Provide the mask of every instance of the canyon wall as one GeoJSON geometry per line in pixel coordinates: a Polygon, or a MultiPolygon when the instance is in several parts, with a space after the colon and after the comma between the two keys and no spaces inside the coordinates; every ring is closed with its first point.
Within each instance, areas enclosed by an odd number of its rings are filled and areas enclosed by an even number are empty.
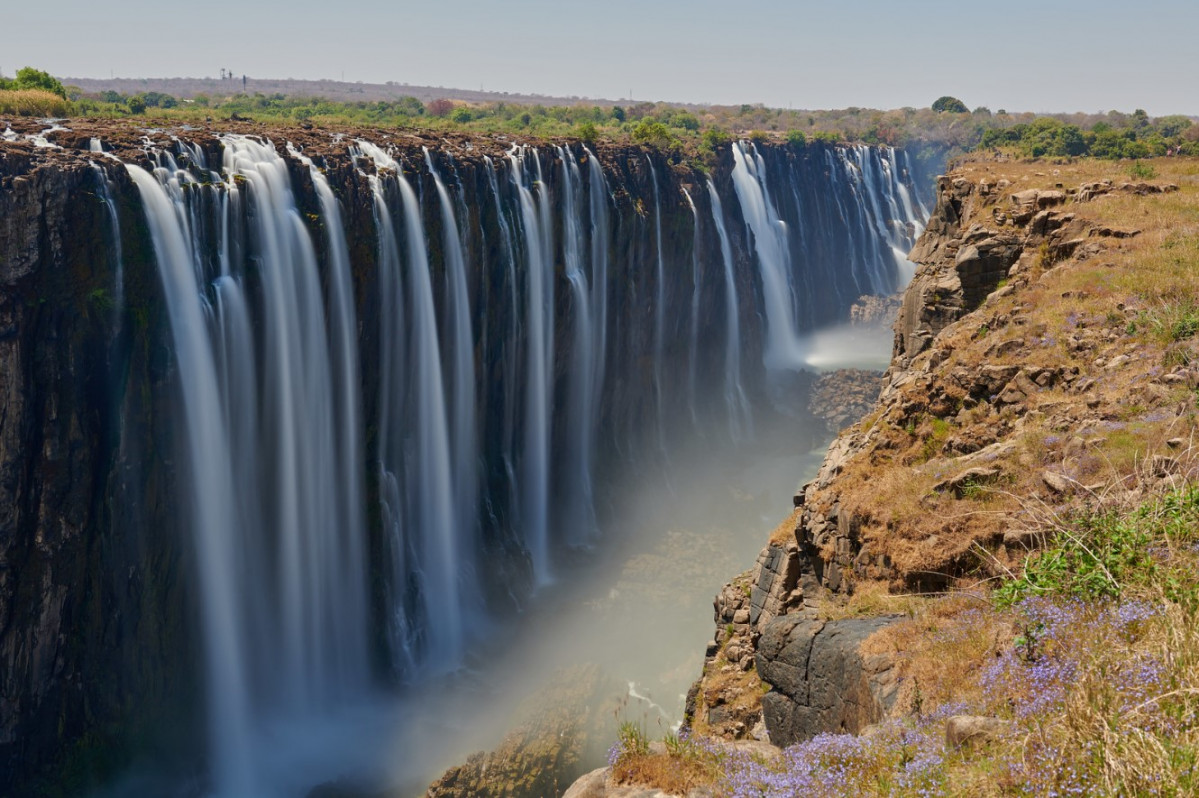
{"type": "Polygon", "coordinates": [[[416,136],[251,130],[224,135],[78,127],[0,144],[0,657],[0,785],[17,794],[76,793],[144,758],[218,785],[244,778],[227,739],[278,705],[321,707],[361,682],[412,680],[437,658],[458,656],[471,639],[470,618],[516,611],[562,551],[591,544],[602,526],[605,486],[653,470],[657,454],[694,434],[745,436],[779,380],[763,366],[771,349],[794,357],[802,332],[842,319],[859,296],[892,292],[905,277],[901,257],[921,224],[919,176],[910,173],[902,152],[884,149],[731,145],[705,173],[655,152],[624,146],[421,139],[416,136]]]}

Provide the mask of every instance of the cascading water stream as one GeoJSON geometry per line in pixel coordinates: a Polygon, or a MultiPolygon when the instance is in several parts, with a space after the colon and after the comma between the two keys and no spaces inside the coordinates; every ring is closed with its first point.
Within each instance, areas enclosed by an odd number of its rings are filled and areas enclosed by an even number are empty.
{"type": "MultiPolygon", "coordinates": [[[[416,600],[408,602],[394,597],[400,617],[393,626],[410,637],[399,642],[412,661],[439,669],[454,669],[460,664],[465,642],[460,556],[467,559],[473,554],[462,547],[454,511],[452,463],[438,329],[420,202],[397,162],[381,148],[361,140],[357,147],[384,173],[373,180],[376,217],[383,226],[392,223],[384,186],[389,183],[399,192],[407,253],[407,287],[410,355],[402,361],[412,370],[406,386],[412,406],[406,408],[391,395],[392,404],[379,406],[381,416],[400,418],[408,426],[391,434],[401,434],[403,440],[387,454],[400,459],[383,461],[382,470],[396,479],[403,473],[403,525],[393,525],[392,531],[403,533],[403,539],[391,541],[394,552],[403,552],[403,572],[393,590],[416,583],[416,600]]],[[[381,270],[399,276],[398,250],[380,252],[381,270]]],[[[383,355],[390,358],[393,379],[399,375],[395,350],[383,355]]],[[[383,306],[383,320],[400,312],[397,306],[383,306]]],[[[393,234],[380,234],[383,243],[393,234]]]]}
{"type": "Polygon", "coordinates": [[[751,411],[741,380],[740,354],[741,350],[739,307],[732,252],[725,225],[723,207],[714,183],[709,178],[707,185],[715,224],[719,239],[725,280],[726,320],[725,363],[725,395],[731,439],[736,443],[751,434],[752,426],[751,411]]]}
{"type": "Polygon", "coordinates": [[[570,285],[575,310],[573,352],[569,393],[569,428],[572,439],[570,443],[565,525],[568,544],[578,547],[591,542],[597,532],[592,484],[592,463],[594,447],[595,419],[594,403],[597,397],[595,385],[598,338],[595,331],[595,303],[584,259],[587,243],[582,224],[582,215],[579,209],[582,197],[582,181],[577,161],[569,149],[559,146],[558,152],[563,172],[563,243],[566,276],[570,285]]]}
{"type": "Polygon", "coordinates": [[[691,312],[689,322],[688,357],[688,394],[690,413],[693,425],[699,426],[696,406],[698,363],[698,342],[700,322],[700,296],[701,292],[699,259],[700,233],[698,212],[690,193],[684,188],[683,193],[692,216],[693,228],[693,240],[691,257],[692,287],[691,312]]]}
{"type": "MultiPolygon", "coordinates": [[[[439,200],[443,233],[443,248],[450,304],[448,329],[453,333],[449,343],[452,405],[451,443],[453,456],[453,492],[455,512],[455,543],[464,549],[459,552],[460,565],[473,571],[471,552],[478,550],[476,531],[478,511],[476,408],[475,351],[466,273],[466,263],[452,200],[435,166],[427,148],[424,149],[426,164],[434,181],[439,200]]],[[[474,581],[472,572],[466,583],[470,584],[474,581]]]]}
{"type": "Polygon", "coordinates": [[[663,456],[666,457],[665,420],[665,413],[662,384],[662,370],[664,366],[665,322],[665,267],[662,246],[661,209],[657,175],[651,158],[647,154],[646,159],[649,166],[655,211],[654,218],[656,262],[654,325],[653,376],[657,415],[657,422],[656,426],[659,448],[663,456]]]}
{"type": "Polygon", "coordinates": [[[228,431],[222,411],[215,360],[208,333],[203,296],[198,290],[188,237],[166,188],[139,166],[126,167],[142,197],[170,317],[175,350],[183,367],[179,371],[186,445],[191,478],[192,528],[201,586],[208,701],[208,723],[212,780],[217,793],[235,798],[251,796],[255,791],[250,743],[250,691],[243,628],[237,616],[242,602],[236,564],[236,526],[228,431]]]}
{"type": "Polygon", "coordinates": [[[515,148],[508,153],[513,182],[518,194],[525,239],[526,270],[528,283],[526,308],[528,349],[527,353],[525,427],[522,475],[523,484],[521,514],[525,542],[530,552],[535,582],[545,584],[551,580],[549,525],[549,473],[553,344],[553,304],[551,231],[546,221],[550,199],[540,176],[536,150],[515,148]],[[532,160],[537,170],[534,182],[540,196],[536,196],[525,183],[525,160],[532,160]]]}
{"type": "MultiPolygon", "coordinates": [[[[356,326],[349,293],[348,247],[330,193],[323,204],[330,268],[330,310],[326,311],[315,248],[293,200],[286,164],[271,144],[244,137],[224,137],[224,183],[205,189],[166,152],[156,177],[135,166],[127,167],[144,201],[179,359],[190,484],[191,529],[196,545],[202,604],[214,790],[219,796],[255,796],[269,793],[257,771],[265,727],[279,717],[294,719],[320,713],[367,684],[363,494],[357,474],[359,423],[354,338],[356,326]],[[233,257],[226,225],[216,254],[195,220],[216,191],[235,196],[244,192],[252,213],[241,248],[248,260],[233,257]],[[260,284],[251,301],[244,283],[252,278],[260,284]]],[[[233,199],[204,208],[241,209],[233,199]]],[[[204,162],[193,152],[188,159],[200,169],[204,162]]]]}
{"type": "Polygon", "coordinates": [[[598,158],[588,149],[584,147],[588,167],[589,187],[589,208],[591,232],[591,264],[590,283],[592,290],[592,317],[594,321],[596,341],[592,383],[594,395],[591,407],[598,408],[605,380],[608,340],[608,332],[609,204],[611,200],[606,179],[598,158]]]}
{"type": "Polygon", "coordinates": [[[513,230],[505,208],[496,166],[489,156],[484,157],[491,197],[495,205],[505,280],[507,313],[511,321],[510,335],[502,340],[502,401],[500,451],[507,485],[507,507],[518,507],[522,499],[517,471],[518,445],[518,421],[520,413],[520,396],[519,389],[521,380],[519,343],[523,334],[520,309],[521,301],[517,271],[517,259],[513,230]]]}
{"type": "Polygon", "coordinates": [[[767,320],[767,345],[764,357],[768,369],[798,369],[804,364],[804,352],[798,336],[789,275],[790,261],[786,246],[784,224],[778,216],[768,190],[762,163],[754,145],[736,141],[732,148],[734,163],[732,178],[745,222],[752,232],[755,249],[757,253],[767,320]]]}

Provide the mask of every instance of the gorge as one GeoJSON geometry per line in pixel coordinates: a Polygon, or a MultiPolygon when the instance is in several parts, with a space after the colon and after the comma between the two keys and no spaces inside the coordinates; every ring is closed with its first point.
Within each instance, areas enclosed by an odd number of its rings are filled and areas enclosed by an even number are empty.
{"type": "Polygon", "coordinates": [[[705,169],[635,146],[297,129],[158,130],[70,123],[10,132],[0,144],[0,557],[0,788],[15,794],[80,794],[115,782],[148,758],[181,795],[294,795],[267,762],[291,725],[320,723],[385,691],[414,694],[464,667],[498,628],[517,624],[621,535],[622,505],[632,484],[671,494],[680,462],[773,439],[806,451],[822,438],[804,405],[812,371],[830,354],[813,334],[842,324],[861,297],[894,294],[913,274],[906,257],[928,217],[935,164],[883,147],[731,141],[705,169]]]}

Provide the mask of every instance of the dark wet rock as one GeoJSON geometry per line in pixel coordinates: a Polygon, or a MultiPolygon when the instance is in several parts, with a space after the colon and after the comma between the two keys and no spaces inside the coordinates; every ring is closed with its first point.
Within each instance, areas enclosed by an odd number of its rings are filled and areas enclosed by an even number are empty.
{"type": "Polygon", "coordinates": [[[867,656],[862,653],[862,645],[871,635],[896,621],[896,617],[884,617],[827,621],[792,615],[775,619],[765,626],[758,645],[757,669],[761,679],[773,688],[762,699],[764,718],[771,742],[784,747],[824,732],[856,732],[882,719],[893,704],[898,690],[892,659],[886,656],[867,656]]]}

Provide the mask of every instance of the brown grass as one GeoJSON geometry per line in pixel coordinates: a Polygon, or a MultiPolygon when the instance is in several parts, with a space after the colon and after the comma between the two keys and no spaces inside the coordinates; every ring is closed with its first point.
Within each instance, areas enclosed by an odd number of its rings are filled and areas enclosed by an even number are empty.
{"type": "Polygon", "coordinates": [[[25,89],[21,90],[0,90],[0,114],[9,114],[19,116],[59,117],[67,115],[69,106],[67,101],[58,95],[44,90],[36,89],[25,89]]]}
{"type": "MultiPolygon", "coordinates": [[[[919,575],[946,571],[960,574],[978,565],[967,553],[979,546],[1004,560],[998,548],[1008,517],[1020,510],[1015,496],[1052,497],[1039,477],[1045,469],[1061,471],[1085,482],[1125,481],[1172,436],[1189,437],[1196,427],[1195,394],[1184,384],[1151,384],[1165,372],[1199,359],[1199,336],[1176,341],[1171,334],[1199,323],[1199,163],[1194,159],[1154,159],[1155,183],[1178,184],[1178,192],[1141,196],[1117,192],[1086,203],[1070,202],[1057,209],[1096,224],[1141,230],[1133,239],[1101,239],[1106,249],[1089,260],[1069,259],[1037,271],[1037,252],[1024,253],[1025,271],[1013,280],[1016,290],[1002,298],[990,298],[981,308],[942,332],[935,345],[950,352],[926,385],[915,384],[898,403],[869,417],[878,432],[871,450],[849,462],[835,485],[843,507],[853,514],[873,554],[886,554],[908,583],[929,583],[919,575]],[[956,369],[971,374],[983,363],[1073,369],[1096,382],[1083,393],[1060,385],[1039,391],[1027,404],[1027,413],[994,409],[985,402],[964,411],[962,392],[948,376],[956,369]],[[1002,479],[963,498],[931,493],[932,484],[974,464],[945,449],[947,439],[989,433],[1014,445],[1014,450],[985,464],[1001,469],[1002,479]],[[995,344],[1012,339],[1025,342],[1024,351],[995,355],[995,344]],[[1113,371],[1096,362],[1121,356],[1132,359],[1113,371]],[[1089,424],[1081,451],[1070,441],[1089,424]],[[939,392],[943,398],[930,403],[929,394],[939,392]]],[[[1106,178],[1117,185],[1131,181],[1122,163],[1087,160],[1060,164],[1033,162],[966,162],[954,172],[970,179],[1011,180],[1005,191],[973,199],[973,218],[992,228],[991,208],[1010,209],[1009,194],[1030,188],[1068,188],[1106,178]]]]}

